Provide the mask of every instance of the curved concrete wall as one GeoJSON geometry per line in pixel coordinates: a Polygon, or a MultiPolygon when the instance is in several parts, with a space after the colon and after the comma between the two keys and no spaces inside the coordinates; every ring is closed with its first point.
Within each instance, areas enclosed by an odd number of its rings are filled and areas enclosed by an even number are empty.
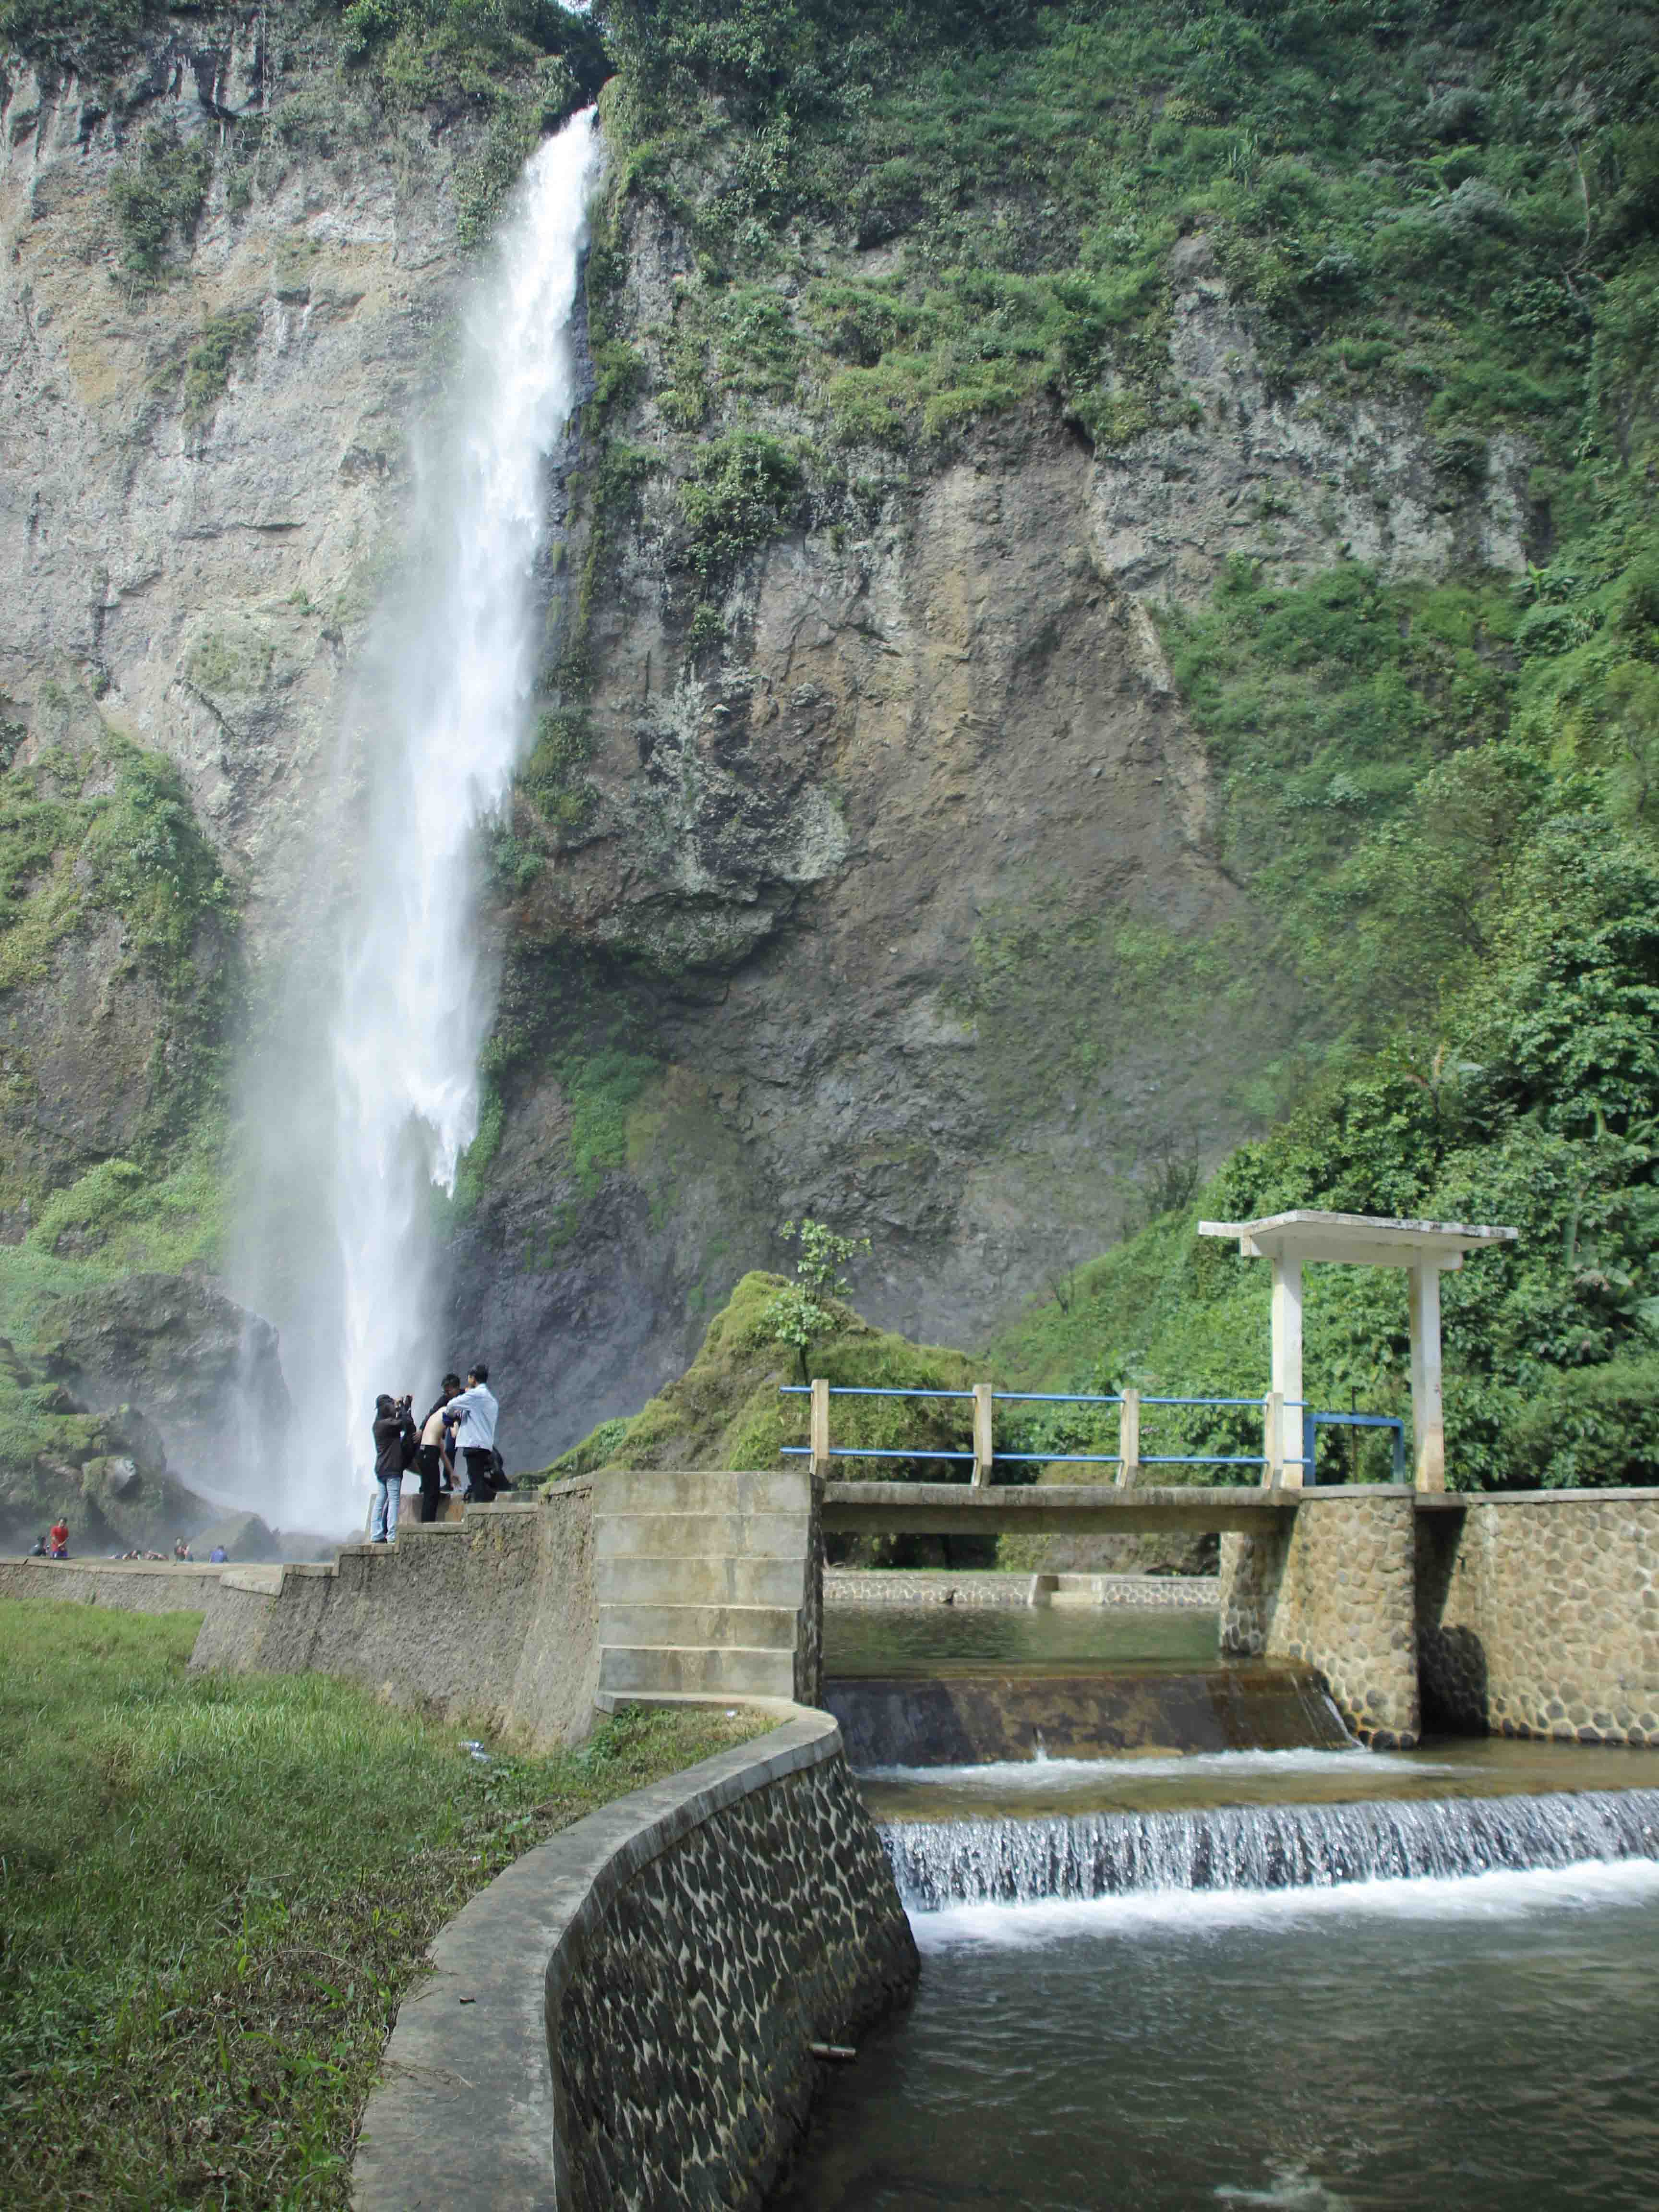
{"type": "Polygon", "coordinates": [[[472,1900],[434,1942],[431,1976],[404,2001],[362,2131],[353,2179],[355,2212],[602,2212],[760,2207],[805,2127],[817,2067],[811,2044],[848,2040],[910,1992],[918,1969],[915,1947],[886,1858],[848,1772],[835,1722],[802,1709],[780,1729],[596,1814],[525,1856],[472,1900]]]}

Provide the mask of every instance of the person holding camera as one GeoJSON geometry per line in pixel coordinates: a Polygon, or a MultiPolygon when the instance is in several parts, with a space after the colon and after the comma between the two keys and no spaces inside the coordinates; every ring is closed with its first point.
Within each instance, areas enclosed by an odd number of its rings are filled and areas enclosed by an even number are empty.
{"type": "Polygon", "coordinates": [[[410,1409],[412,1395],[406,1393],[398,1399],[383,1393],[377,1397],[373,1433],[376,1455],[374,1474],[376,1493],[371,1522],[370,1541],[375,1545],[395,1540],[404,1472],[416,1447],[416,1433],[410,1409]]]}

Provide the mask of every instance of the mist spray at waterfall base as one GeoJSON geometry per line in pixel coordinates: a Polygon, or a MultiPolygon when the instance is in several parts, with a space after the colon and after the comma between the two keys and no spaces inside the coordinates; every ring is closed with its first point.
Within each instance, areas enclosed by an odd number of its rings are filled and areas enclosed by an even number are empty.
{"type": "Polygon", "coordinates": [[[286,1522],[343,1529],[360,1522],[374,1459],[368,1425],[378,1391],[433,1395],[443,1365],[488,1352],[439,1341],[438,1193],[453,1194],[459,1164],[480,1127],[480,1057],[493,1016],[495,978],[481,939],[483,831],[502,814],[526,737],[540,649],[550,538],[548,460],[578,397],[572,319],[600,146],[591,110],[574,118],[532,156],[467,297],[439,421],[416,432],[410,556],[381,611],[343,732],[338,784],[325,812],[319,905],[331,916],[331,939],[296,943],[287,998],[248,1093],[252,1164],[240,1267],[247,1301],[277,1322],[302,1431],[273,1504],[286,1522]]]}

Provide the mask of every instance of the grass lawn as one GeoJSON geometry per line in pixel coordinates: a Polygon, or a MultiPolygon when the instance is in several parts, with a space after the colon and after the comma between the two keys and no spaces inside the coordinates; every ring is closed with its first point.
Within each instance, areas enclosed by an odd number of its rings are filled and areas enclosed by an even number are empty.
{"type": "Polygon", "coordinates": [[[480,1887],[522,1851],[602,1804],[762,1730],[757,1716],[635,1711],[607,1723],[580,1749],[545,1759],[473,1756],[459,1746],[465,1730],[437,1726],[380,1705],[361,1687],[319,1676],[187,1677],[199,1614],[142,1617],[62,1603],[0,1602],[0,2065],[5,2106],[0,2143],[0,2201],[10,2207],[344,2207],[356,2128],[398,2008],[434,1932],[480,1887]]]}

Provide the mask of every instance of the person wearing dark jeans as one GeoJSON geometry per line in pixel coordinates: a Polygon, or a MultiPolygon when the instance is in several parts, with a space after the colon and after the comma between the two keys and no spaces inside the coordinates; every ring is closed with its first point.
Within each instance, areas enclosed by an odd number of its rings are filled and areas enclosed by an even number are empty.
{"type": "Polygon", "coordinates": [[[466,1500],[472,1503],[488,1503],[495,1495],[493,1449],[499,1409],[496,1400],[487,1388],[489,1369],[483,1362],[476,1362],[469,1371],[467,1389],[451,1400],[445,1410],[459,1421],[458,1440],[467,1477],[466,1500]]]}
{"type": "Polygon", "coordinates": [[[445,1472],[444,1441],[445,1410],[449,1399],[460,1389],[460,1378],[453,1373],[444,1376],[441,1393],[422,1425],[420,1445],[416,1462],[420,1481],[420,1521],[423,1523],[436,1521],[440,1484],[445,1472]]]}

